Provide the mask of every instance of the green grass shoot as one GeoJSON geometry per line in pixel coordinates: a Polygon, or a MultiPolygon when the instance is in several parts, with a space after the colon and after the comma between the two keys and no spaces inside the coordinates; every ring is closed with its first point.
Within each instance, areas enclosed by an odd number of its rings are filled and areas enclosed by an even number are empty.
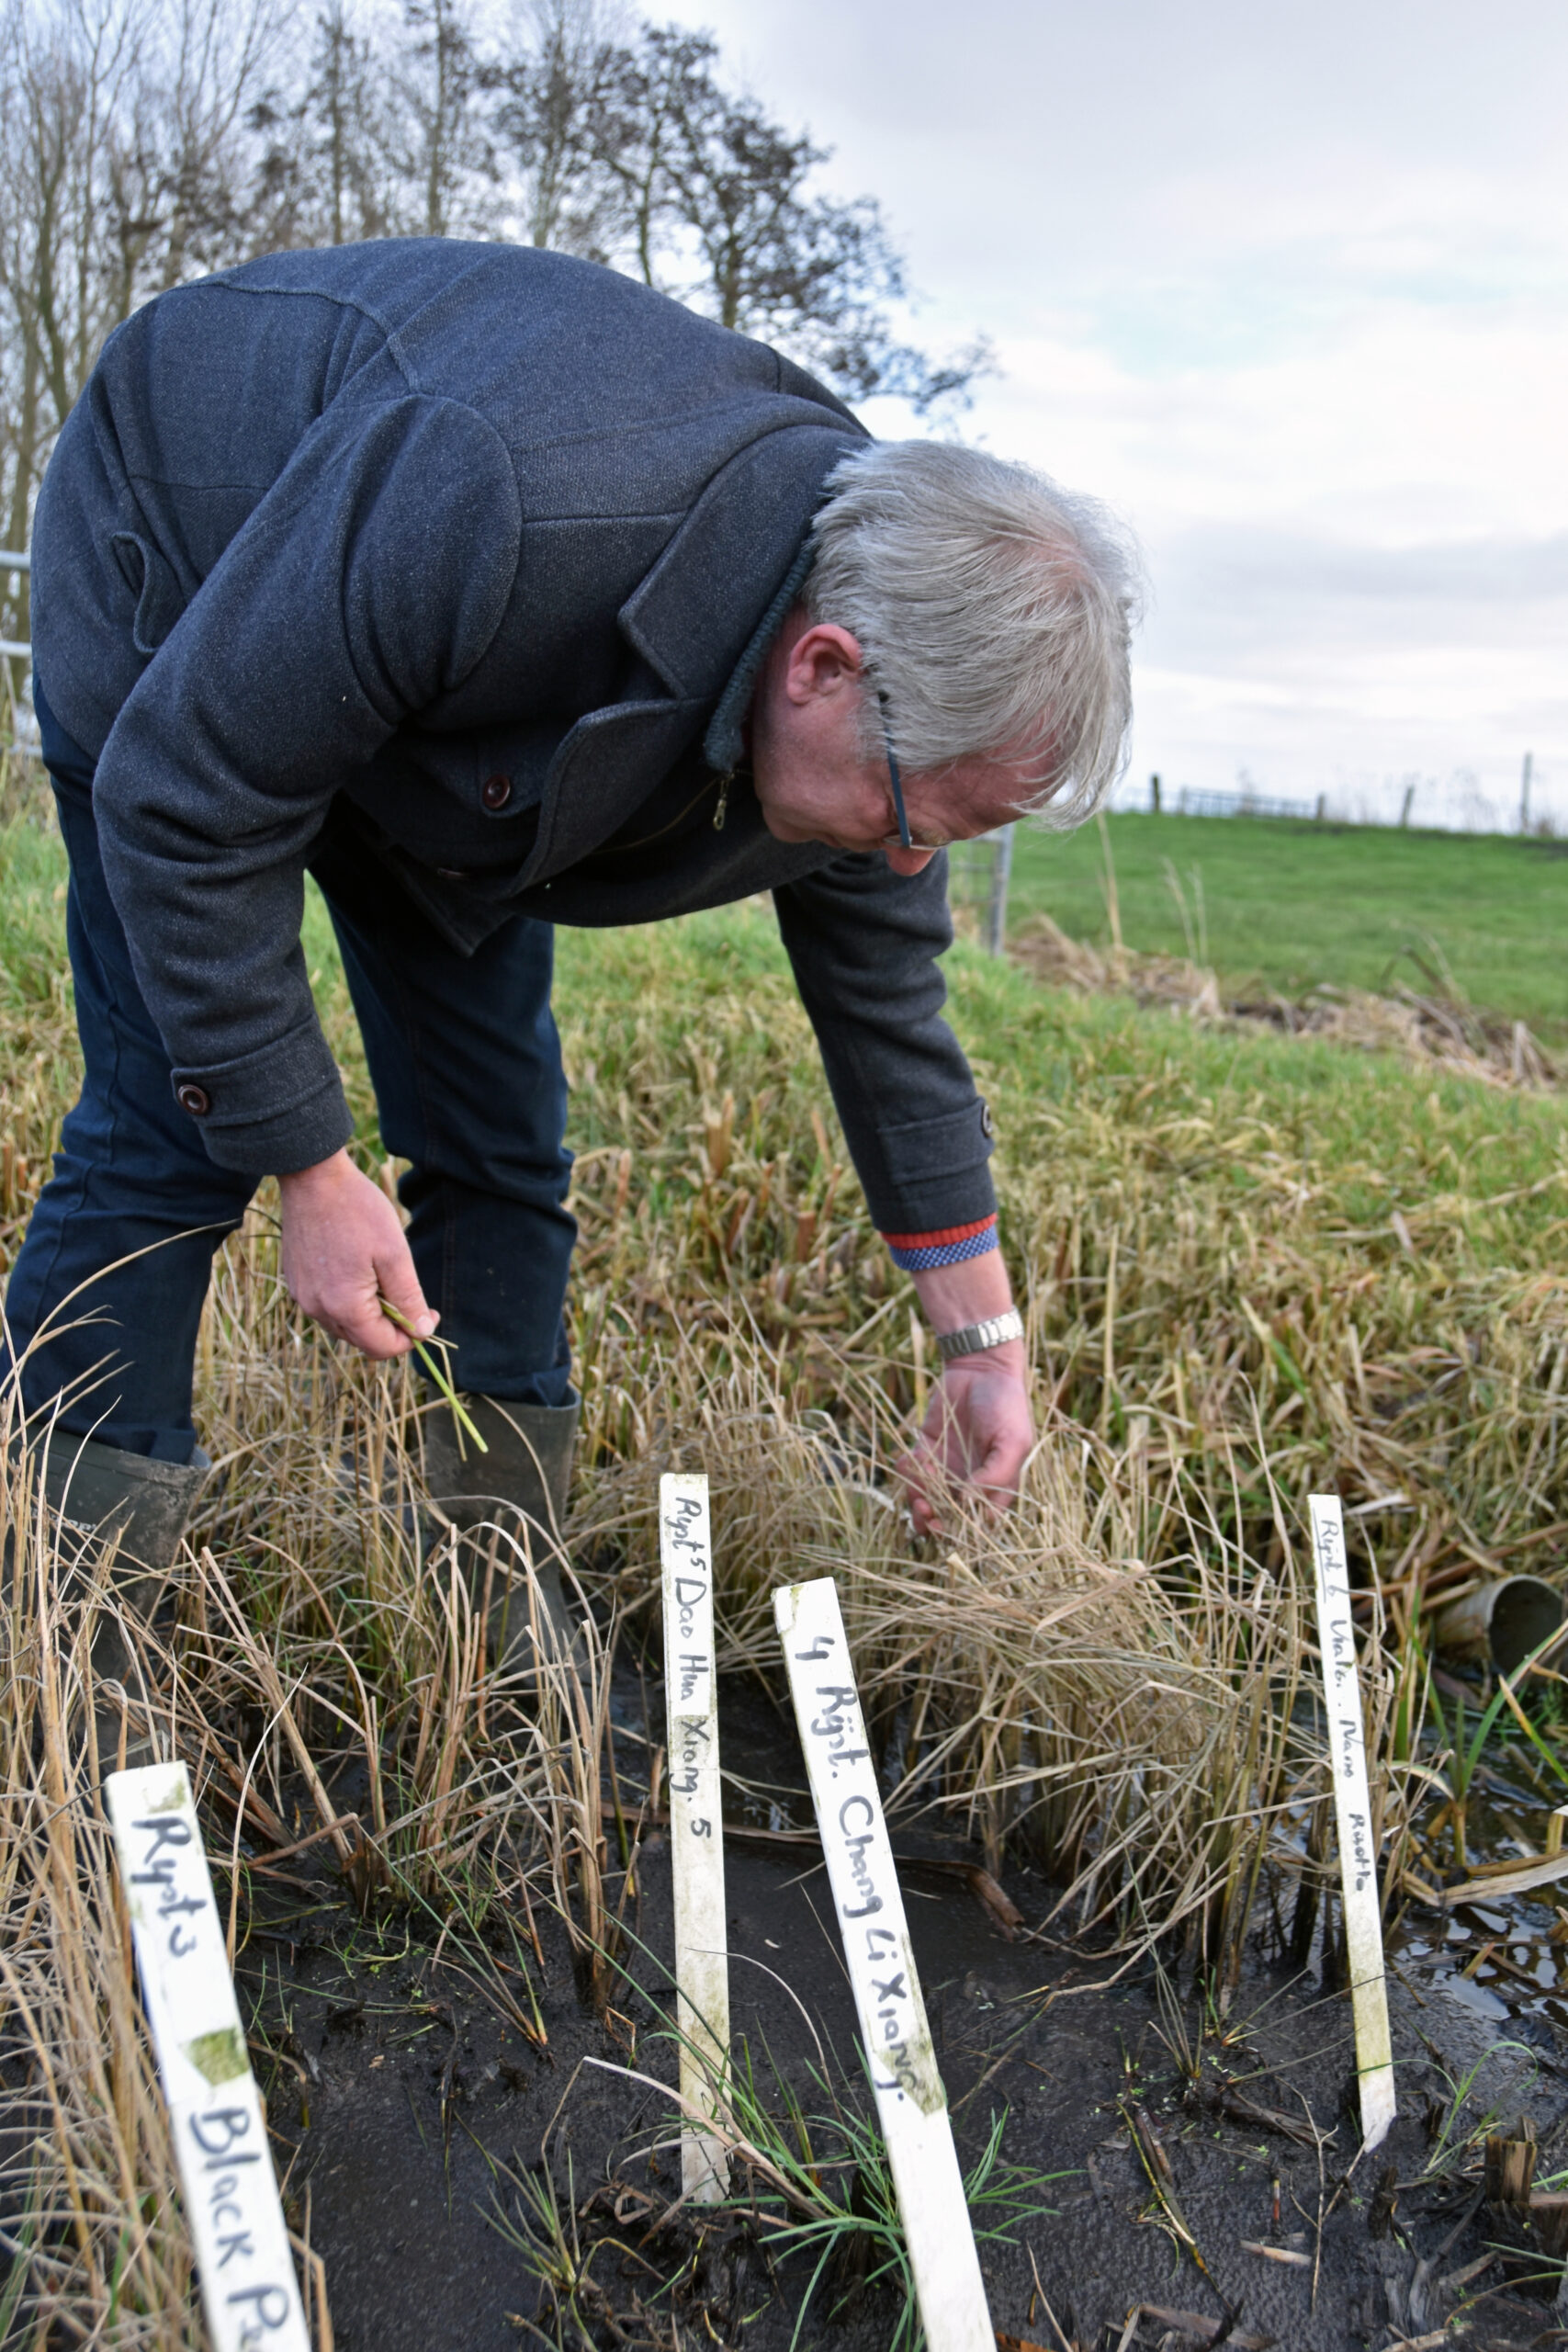
{"type": "Polygon", "coordinates": [[[419,1340],[410,1320],[382,1295],[378,1302],[385,1316],[414,1341],[413,1351],[434,1385],[440,1390],[451,1411],[457,1430],[460,1455],[464,1435],[470,1439],[480,1453],[488,1453],[488,1444],[464,1406],[454,1384],[446,1360],[456,1343],[433,1339],[427,1342],[419,1340]]]}

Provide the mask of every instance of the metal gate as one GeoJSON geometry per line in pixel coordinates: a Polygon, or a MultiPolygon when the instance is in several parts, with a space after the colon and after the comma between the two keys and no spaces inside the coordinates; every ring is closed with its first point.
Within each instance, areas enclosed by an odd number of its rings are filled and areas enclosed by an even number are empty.
{"type": "MultiPolygon", "coordinates": [[[[0,637],[0,761],[15,753],[37,757],[40,747],[38,723],[30,703],[31,644],[22,639],[0,637]]],[[[25,552],[0,549],[0,596],[14,605],[19,600],[21,578],[30,574],[30,556],[25,552]]]]}

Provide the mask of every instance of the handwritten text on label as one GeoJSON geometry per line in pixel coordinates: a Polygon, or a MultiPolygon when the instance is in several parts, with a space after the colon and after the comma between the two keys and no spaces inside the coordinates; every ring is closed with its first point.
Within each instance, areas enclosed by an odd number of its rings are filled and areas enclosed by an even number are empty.
{"type": "Polygon", "coordinates": [[[210,2338],[218,2352],[309,2352],[309,2342],[266,2135],[265,2111],[250,2069],[218,1911],[185,1768],[162,1764],[108,1776],[105,1788],[130,1914],[146,2013],[167,2104],[210,2338]]]}
{"type": "MultiPolygon", "coordinates": [[[[690,2105],[713,2118],[720,2113],[729,2043],[728,1960],[713,1611],[712,1549],[706,1477],[666,1475],[660,1485],[660,1538],[663,1577],[667,1726],[682,2093],[690,2105]]],[[[717,2201],[728,2192],[722,2146],[715,2134],[689,2127],[682,2134],[682,2187],[695,2202],[717,2201]]]]}
{"type": "Polygon", "coordinates": [[[774,1603],[830,1886],[905,2231],[920,2315],[930,2352],[994,2352],[994,2340],[943,2090],[935,2058],[835,1586],[825,1578],[775,1591],[774,1603]]]}
{"type": "Polygon", "coordinates": [[[1347,1956],[1350,1983],[1365,2150],[1374,2149],[1385,2136],[1396,2111],[1375,1845],[1372,1829],[1359,1683],[1341,1507],[1336,1496],[1312,1496],[1309,1500],[1314,1552],[1317,1613],[1339,1845],[1347,1956]]]}

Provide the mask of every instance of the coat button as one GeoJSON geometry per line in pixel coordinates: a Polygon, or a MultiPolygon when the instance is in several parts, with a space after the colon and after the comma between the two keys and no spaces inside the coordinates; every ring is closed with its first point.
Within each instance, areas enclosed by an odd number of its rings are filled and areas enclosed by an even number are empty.
{"type": "Polygon", "coordinates": [[[198,1084],[188,1082],[179,1086],[176,1091],[177,1102],[186,1112],[194,1117],[203,1117],[210,1112],[211,1101],[209,1092],[198,1084]]]}
{"type": "Polygon", "coordinates": [[[506,806],[512,796],[513,786],[511,777],[497,774],[487,778],[481,787],[481,800],[487,810],[499,811],[506,806]]]}
{"type": "Polygon", "coordinates": [[[982,1099],[980,1104],[980,1123],[982,1134],[987,1138],[993,1138],[995,1134],[995,1120],[988,1102],[982,1099]]]}

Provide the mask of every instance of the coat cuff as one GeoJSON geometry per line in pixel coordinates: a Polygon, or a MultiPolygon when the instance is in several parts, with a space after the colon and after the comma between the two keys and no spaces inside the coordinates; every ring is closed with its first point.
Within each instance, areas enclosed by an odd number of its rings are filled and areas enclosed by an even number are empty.
{"type": "Polygon", "coordinates": [[[898,1268],[908,1272],[920,1272],[964,1262],[999,1249],[998,1216],[994,1214],[961,1226],[916,1233],[885,1233],[883,1237],[898,1268]]]}
{"type": "Polygon", "coordinates": [[[257,1177],[293,1172],[330,1158],[348,1142],[355,1131],[337,1067],[319,1026],[313,1021],[278,1043],[225,1064],[175,1068],[171,1080],[177,1105],[197,1126],[209,1158],[220,1167],[257,1177]]]}
{"type": "Polygon", "coordinates": [[[976,1096],[963,1109],[923,1120],[880,1126],[856,1161],[874,1223],[886,1237],[913,1237],[911,1247],[926,1246],[922,1237],[978,1228],[996,1216],[997,1200],[987,1163],[993,1148],[991,1118],[986,1105],[976,1096]]]}

